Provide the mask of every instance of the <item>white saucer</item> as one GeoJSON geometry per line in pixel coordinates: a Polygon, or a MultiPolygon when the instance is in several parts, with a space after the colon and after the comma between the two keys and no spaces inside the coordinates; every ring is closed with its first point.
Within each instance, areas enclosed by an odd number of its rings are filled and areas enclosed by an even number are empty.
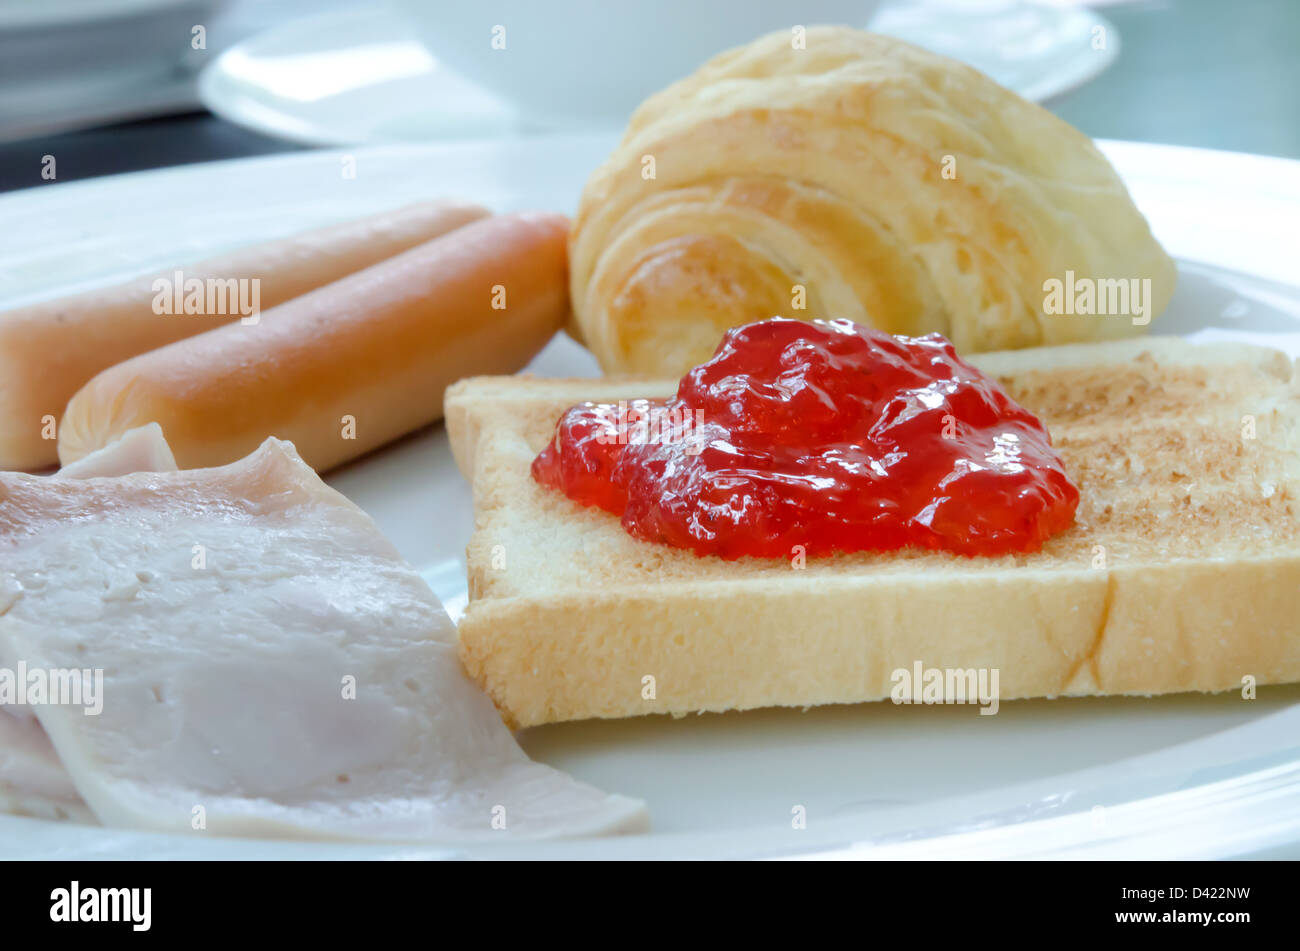
{"type": "MultiPolygon", "coordinates": [[[[253,37],[223,52],[199,77],[199,97],[213,114],[266,135],[310,146],[496,137],[533,131],[512,106],[437,62],[397,14],[378,4],[294,21],[253,37]]],[[[1090,10],[1035,5],[1011,0],[947,1],[888,5],[869,24],[872,30],[893,35],[970,64],[1031,100],[1042,101],[1069,91],[1101,73],[1114,59],[1119,49],[1119,35],[1110,23],[1090,10]],[[1104,30],[1104,48],[1094,49],[1097,28],[1104,30]]]]}
{"type": "Polygon", "coordinates": [[[1116,58],[1120,49],[1119,33],[1112,23],[1093,10],[1010,0],[901,0],[882,8],[869,25],[870,30],[896,37],[973,66],[1006,87],[1035,102],[1045,102],[1070,92],[1102,73],[1116,58]]]}

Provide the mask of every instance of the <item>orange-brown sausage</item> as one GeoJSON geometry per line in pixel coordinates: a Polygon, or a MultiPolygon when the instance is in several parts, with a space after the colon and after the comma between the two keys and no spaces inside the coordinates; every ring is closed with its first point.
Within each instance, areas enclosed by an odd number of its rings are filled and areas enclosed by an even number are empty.
{"type": "MultiPolygon", "coordinates": [[[[250,282],[241,286],[247,303],[255,286],[260,310],[265,310],[485,216],[486,210],[472,205],[450,202],[425,202],[235,251],[228,254],[134,279],[122,284],[27,306],[0,314],[0,469],[39,469],[57,463],[54,423],[63,415],[68,399],[97,373],[131,357],[239,319],[241,315],[225,290],[213,294],[211,313],[165,313],[177,296],[165,289],[192,281],[250,282]]],[[[208,298],[204,293],[202,308],[208,310],[208,298]]]]}
{"type": "Polygon", "coordinates": [[[244,457],[270,435],[291,440],[308,463],[323,471],[440,418],[445,386],[462,376],[512,372],[524,366],[564,323],[568,315],[566,242],[568,222],[562,215],[534,213],[484,219],[263,313],[257,325],[232,324],[128,360],[98,375],[70,401],[60,428],[59,456],[66,465],[148,421],[160,423],[179,466],[186,468],[220,465],[244,457]]]}

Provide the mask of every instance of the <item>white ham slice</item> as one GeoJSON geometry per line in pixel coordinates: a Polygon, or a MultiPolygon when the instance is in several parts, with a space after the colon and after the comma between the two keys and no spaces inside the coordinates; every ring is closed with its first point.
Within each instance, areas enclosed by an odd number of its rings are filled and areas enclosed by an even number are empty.
{"type": "MultiPolygon", "coordinates": [[[[0,812],[54,820],[66,819],[94,823],[94,818],[81,799],[38,720],[30,708],[0,703],[0,812]]],[[[176,462],[159,424],[151,423],[123,434],[119,439],[60,470],[56,475],[65,478],[85,478],[115,476],[136,472],[177,471],[176,462]]]]}
{"type": "Polygon", "coordinates": [[[175,458],[158,423],[152,422],[143,426],[129,430],[113,442],[60,469],[55,475],[65,478],[84,478],[117,476],[140,472],[177,472],[175,458]]]}
{"type": "Polygon", "coordinates": [[[94,821],[81,799],[38,720],[8,706],[0,706],[0,812],[54,820],[94,821]]]}
{"type": "Polygon", "coordinates": [[[604,793],[526,758],[488,700],[462,673],[456,655],[454,627],[427,587],[361,510],[323,483],[287,443],[272,439],[238,464],[212,469],[79,480],[0,474],[0,666],[104,669],[103,712],[89,717],[78,706],[32,706],[80,796],[103,823],[176,833],[204,826],[205,834],[418,841],[490,839],[505,834],[529,836],[581,835],[641,829],[647,820],[642,802],[604,793]]]}

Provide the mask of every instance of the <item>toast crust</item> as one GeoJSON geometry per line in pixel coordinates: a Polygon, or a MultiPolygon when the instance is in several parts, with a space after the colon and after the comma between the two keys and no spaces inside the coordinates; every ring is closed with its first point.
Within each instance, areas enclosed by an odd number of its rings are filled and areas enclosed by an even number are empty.
{"type": "Polygon", "coordinates": [[[1238,690],[1247,676],[1259,684],[1300,681],[1300,379],[1285,354],[1243,344],[1199,346],[1169,337],[978,355],[970,358],[1046,423],[1082,496],[1075,525],[1035,553],[983,559],[916,550],[842,555],[805,562],[746,558],[731,562],[634,540],[609,513],[580,506],[532,481],[528,468],[563,410],[576,402],[670,395],[674,381],[477,378],[456,384],[447,391],[447,423],[457,461],[473,485],[477,524],[467,552],[471,600],[460,627],[461,660],[511,723],[522,726],[573,719],[866,701],[890,696],[892,671],[913,666],[998,669],[1000,698],[1238,690]]]}

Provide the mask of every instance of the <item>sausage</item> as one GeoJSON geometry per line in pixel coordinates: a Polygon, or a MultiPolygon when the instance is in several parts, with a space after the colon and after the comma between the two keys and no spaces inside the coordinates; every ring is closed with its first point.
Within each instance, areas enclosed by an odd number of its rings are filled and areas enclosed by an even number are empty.
{"type": "Polygon", "coordinates": [[[131,428],[158,421],[181,468],[216,466],[244,457],[270,435],[292,441],[305,461],[323,471],[441,418],[443,391],[449,383],[468,375],[510,373],[522,368],[568,319],[567,218],[557,214],[527,213],[484,219],[267,311],[256,325],[234,323],[133,358],[98,375],[72,398],[60,426],[59,457],[65,465],[111,442],[131,428]]]}
{"type": "Polygon", "coordinates": [[[234,251],[224,255],[69,297],[40,302],[0,314],[0,469],[40,469],[57,463],[56,425],[72,395],[99,372],[136,355],[243,318],[236,295],[243,293],[242,302],[265,310],[485,216],[485,208],[453,202],[425,202],[234,251]],[[211,309],[207,292],[191,300],[206,312],[184,313],[184,286],[193,281],[212,286],[211,309]]]}

